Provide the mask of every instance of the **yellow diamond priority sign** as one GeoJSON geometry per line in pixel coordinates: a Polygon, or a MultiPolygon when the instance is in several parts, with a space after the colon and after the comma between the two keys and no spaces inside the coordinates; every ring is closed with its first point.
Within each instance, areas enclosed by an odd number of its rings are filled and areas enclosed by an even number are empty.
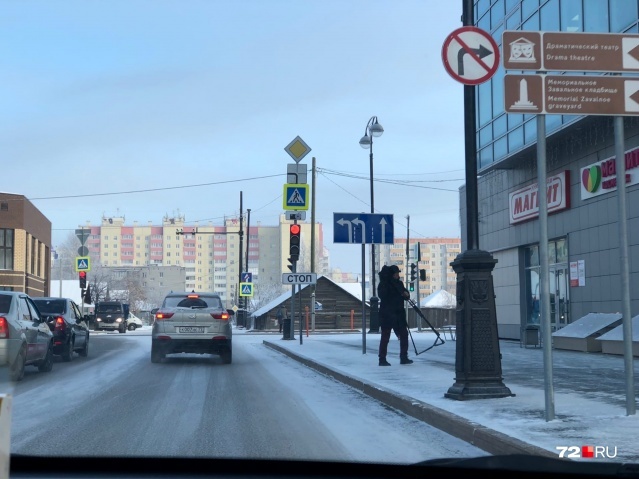
{"type": "Polygon", "coordinates": [[[312,149],[302,140],[300,136],[298,136],[284,148],[287,153],[291,156],[296,163],[299,163],[312,149]]]}

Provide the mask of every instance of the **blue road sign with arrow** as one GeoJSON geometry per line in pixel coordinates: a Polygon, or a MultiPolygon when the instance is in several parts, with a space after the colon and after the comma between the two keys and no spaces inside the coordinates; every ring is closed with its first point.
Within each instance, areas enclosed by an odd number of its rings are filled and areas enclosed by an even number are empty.
{"type": "Polygon", "coordinates": [[[250,272],[242,272],[241,278],[241,282],[244,283],[252,283],[252,273],[250,272]]]}
{"type": "Polygon", "coordinates": [[[334,238],[334,243],[365,244],[393,244],[394,240],[394,222],[392,214],[341,213],[334,213],[334,222],[333,226],[334,238]]]}

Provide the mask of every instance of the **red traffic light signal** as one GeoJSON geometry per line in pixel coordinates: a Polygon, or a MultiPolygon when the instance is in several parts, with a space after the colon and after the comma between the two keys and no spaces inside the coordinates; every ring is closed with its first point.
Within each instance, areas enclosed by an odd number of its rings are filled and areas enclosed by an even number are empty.
{"type": "Polygon", "coordinates": [[[79,285],[81,289],[82,289],[86,288],[86,284],[87,274],[85,271],[80,271],[79,274],[79,285]]]}
{"type": "Polygon", "coordinates": [[[295,262],[298,261],[300,253],[300,240],[301,226],[297,224],[292,224],[289,229],[290,233],[289,237],[290,243],[290,248],[289,252],[291,261],[295,262]]]}

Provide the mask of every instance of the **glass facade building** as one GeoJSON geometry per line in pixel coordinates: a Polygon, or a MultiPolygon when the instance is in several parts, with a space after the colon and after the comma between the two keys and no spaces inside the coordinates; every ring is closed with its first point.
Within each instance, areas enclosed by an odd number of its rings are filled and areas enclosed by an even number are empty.
{"type": "MultiPolygon", "coordinates": [[[[490,33],[500,46],[503,30],[638,33],[638,2],[634,0],[482,0],[475,2],[475,12],[476,26],[490,33]]],[[[492,79],[477,87],[477,127],[478,163],[480,171],[494,166],[498,162],[536,142],[536,126],[535,115],[515,114],[506,114],[504,110],[504,69],[501,65],[492,79]]],[[[569,115],[548,115],[546,121],[547,134],[551,134],[579,120],[581,116],[569,115]]]]}
{"type": "MultiPolygon", "coordinates": [[[[616,184],[614,126],[613,117],[596,115],[586,116],[547,114],[545,118],[549,216],[548,221],[551,327],[554,333],[592,312],[613,313],[623,310],[620,266],[618,196],[616,184]],[[592,172],[600,172],[600,182],[593,182],[592,172]]],[[[504,113],[504,69],[501,65],[492,79],[476,87],[479,248],[490,252],[497,261],[493,274],[496,298],[499,337],[524,340],[530,328],[540,324],[540,282],[538,198],[536,115],[504,113]]],[[[474,2],[476,27],[490,33],[501,48],[502,32],[511,30],[582,33],[616,33],[639,34],[639,2],[635,0],[479,0],[474,2]]],[[[625,116],[623,132],[627,183],[626,194],[632,316],[639,316],[639,116],[625,116]]],[[[462,250],[466,250],[465,199],[463,190],[460,197],[462,228],[462,250]]],[[[605,75],[609,72],[571,72],[570,75],[605,75]]],[[[510,69],[507,73],[527,73],[510,69]]],[[[559,70],[547,75],[563,75],[559,70]]],[[[637,73],[625,74],[637,78],[637,73]]]]}

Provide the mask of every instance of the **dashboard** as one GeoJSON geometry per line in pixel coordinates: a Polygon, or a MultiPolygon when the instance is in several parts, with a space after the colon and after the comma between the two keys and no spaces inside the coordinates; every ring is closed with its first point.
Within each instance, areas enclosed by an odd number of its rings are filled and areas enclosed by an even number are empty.
{"type": "Polygon", "coordinates": [[[471,477],[488,475],[492,478],[593,477],[639,477],[639,465],[583,462],[520,455],[502,456],[491,456],[469,459],[438,459],[412,465],[340,462],[329,462],[229,459],[130,457],[115,458],[95,457],[48,457],[13,455],[10,464],[10,478],[50,479],[73,478],[117,478],[121,479],[156,478],[177,478],[182,479],[199,478],[234,479],[243,478],[266,479],[321,479],[325,478],[340,479],[378,478],[382,479],[399,478],[403,479],[416,478],[447,478],[459,476],[471,477]]]}

